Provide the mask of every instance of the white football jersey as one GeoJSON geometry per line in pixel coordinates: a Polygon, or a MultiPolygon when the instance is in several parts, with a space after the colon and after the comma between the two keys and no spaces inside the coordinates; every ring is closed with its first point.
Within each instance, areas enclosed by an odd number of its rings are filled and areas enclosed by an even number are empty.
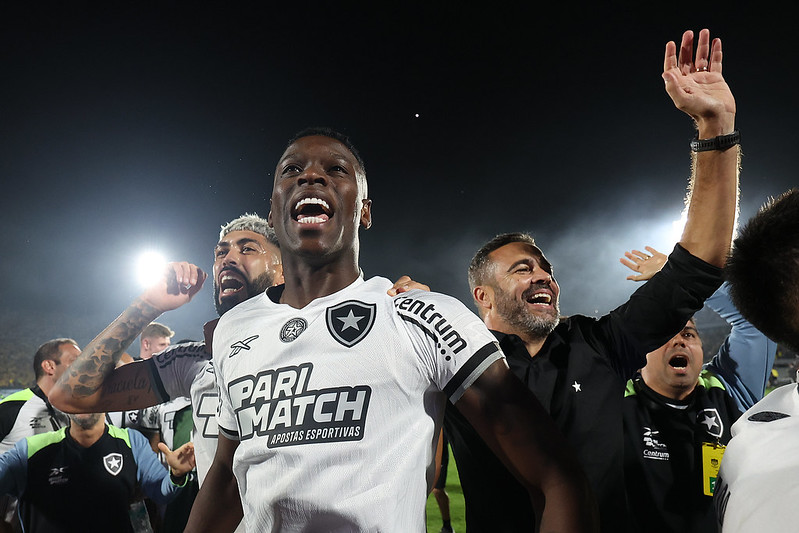
{"type": "Polygon", "coordinates": [[[795,453],[799,446],[799,395],[796,384],[788,384],[774,390],[743,414],[732,427],[732,437],[722,459],[714,496],[720,531],[725,533],[794,532],[799,528],[796,514],[790,511],[799,499],[799,456],[795,453]]]}
{"type": "Polygon", "coordinates": [[[202,483],[212,462],[216,451],[218,432],[216,417],[218,398],[211,356],[206,349],[204,341],[171,346],[150,358],[153,363],[155,381],[162,396],[172,399],[187,397],[191,399],[193,423],[192,438],[195,448],[195,455],[199,483],[202,483]]]}
{"type": "Polygon", "coordinates": [[[359,279],[341,291],[315,300],[302,309],[274,303],[265,293],[240,304],[223,316],[215,332],[213,352],[220,394],[219,431],[227,437],[241,441],[233,459],[248,531],[373,531],[406,533],[425,531],[425,504],[434,472],[434,452],[447,397],[454,404],[481,373],[503,356],[493,336],[478,318],[453,297],[416,290],[391,298],[385,293],[393,284],[385,278],[359,279]]]}

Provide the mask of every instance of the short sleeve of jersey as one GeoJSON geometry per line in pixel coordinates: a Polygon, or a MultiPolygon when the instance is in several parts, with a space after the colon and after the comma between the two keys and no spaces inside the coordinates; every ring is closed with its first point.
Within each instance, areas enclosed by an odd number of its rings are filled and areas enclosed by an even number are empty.
{"type": "Polygon", "coordinates": [[[174,345],[155,355],[149,360],[153,362],[153,370],[160,393],[167,399],[173,399],[181,397],[191,397],[191,388],[193,380],[202,370],[205,364],[211,357],[202,342],[193,342],[174,345]]]}
{"type": "Polygon", "coordinates": [[[423,366],[429,373],[430,378],[447,396],[452,403],[457,402],[468,387],[495,361],[504,357],[495,338],[479,318],[456,299],[439,293],[414,290],[399,295],[394,300],[394,306],[398,316],[403,322],[423,366]]]}

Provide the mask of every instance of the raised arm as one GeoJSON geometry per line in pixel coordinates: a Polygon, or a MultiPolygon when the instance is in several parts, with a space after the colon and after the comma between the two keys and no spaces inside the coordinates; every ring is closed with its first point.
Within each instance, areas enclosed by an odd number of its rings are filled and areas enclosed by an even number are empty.
{"type": "Polygon", "coordinates": [[[232,470],[234,453],[239,445],[239,441],[228,439],[220,432],[215,457],[193,505],[184,533],[218,533],[234,531],[242,518],[243,514],[237,482],[232,470]]]}
{"type": "Polygon", "coordinates": [[[586,532],[598,531],[596,503],[586,478],[576,461],[574,453],[552,420],[532,394],[509,370],[504,360],[493,362],[466,391],[455,405],[469,421],[496,455],[527,489],[540,524],[540,533],[553,531],[586,532]]]}
{"type": "Polygon", "coordinates": [[[146,360],[116,367],[124,351],[146,326],[165,311],[174,309],[188,302],[201,289],[206,276],[204,272],[194,265],[184,262],[169,264],[161,280],[143,293],[115,320],[87,345],[77,359],[64,373],[48,394],[48,400],[57,408],[66,412],[109,412],[147,407],[164,401],[153,386],[151,373],[146,360]]]}
{"type": "MultiPolygon", "coordinates": [[[[733,133],[735,129],[735,100],[722,75],[722,42],[717,38],[710,42],[710,30],[702,29],[696,42],[692,31],[685,31],[679,50],[673,41],[666,44],[663,76],[666,90],[677,108],[691,116],[697,124],[698,139],[712,139],[733,133]]],[[[689,191],[687,220],[680,244],[693,255],[713,265],[721,267],[729,251],[737,206],[739,148],[737,144],[729,148],[694,152],[691,185],[689,191]]]]}

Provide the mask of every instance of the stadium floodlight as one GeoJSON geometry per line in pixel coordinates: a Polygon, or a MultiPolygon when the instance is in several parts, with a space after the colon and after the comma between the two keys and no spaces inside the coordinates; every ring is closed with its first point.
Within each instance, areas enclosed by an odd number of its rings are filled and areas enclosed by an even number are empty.
{"type": "Polygon", "coordinates": [[[167,262],[163,255],[155,251],[146,251],[141,253],[136,263],[136,277],[138,281],[143,287],[147,287],[159,280],[166,266],[167,262]]]}

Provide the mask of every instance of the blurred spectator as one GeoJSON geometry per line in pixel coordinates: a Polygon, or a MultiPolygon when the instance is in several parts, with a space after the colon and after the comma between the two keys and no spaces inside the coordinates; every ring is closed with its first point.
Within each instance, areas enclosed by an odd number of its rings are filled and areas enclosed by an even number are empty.
{"type": "Polygon", "coordinates": [[[174,331],[164,325],[157,322],[152,322],[145,327],[140,336],[140,348],[139,359],[145,360],[149,359],[155,354],[164,350],[170,345],[171,339],[174,335],[174,331]]]}
{"type": "MultiPolygon", "coordinates": [[[[692,317],[683,329],[659,349],[647,354],[647,364],[627,385],[624,402],[625,470],[629,513],[635,531],[682,533],[713,531],[716,523],[712,497],[719,465],[730,435],[730,427],[743,411],[762,398],[774,361],[776,345],[744,319],[729,299],[728,285],[724,284],[704,303],[732,326],[730,333],[710,362],[703,365],[703,345],[692,317]]],[[[652,277],[666,262],[667,256],[648,246],[648,253],[632,250],[620,261],[637,273],[627,278],[643,282],[652,277]]]]}
{"type": "MultiPolygon", "coordinates": [[[[75,340],[68,338],[57,338],[46,342],[37,349],[33,361],[33,367],[36,385],[17,392],[0,401],[0,454],[7,452],[19,441],[27,437],[59,429],[68,423],[66,416],[52,407],[48,401],[47,396],[55,383],[67,367],[81,354],[75,340]]],[[[14,498],[0,494],[0,516],[10,527],[10,531],[20,531],[20,526],[16,512],[16,503],[14,498]]]]}
{"type": "Polygon", "coordinates": [[[19,514],[25,531],[34,533],[134,531],[129,513],[129,503],[139,485],[147,496],[158,501],[168,501],[186,481],[186,476],[194,466],[193,444],[189,443],[174,452],[163,450],[168,459],[170,470],[162,466],[142,435],[134,430],[117,428],[106,424],[104,413],[69,415],[70,423],[66,428],[25,438],[0,457],[0,492],[11,494],[19,498],[19,514]]]}

